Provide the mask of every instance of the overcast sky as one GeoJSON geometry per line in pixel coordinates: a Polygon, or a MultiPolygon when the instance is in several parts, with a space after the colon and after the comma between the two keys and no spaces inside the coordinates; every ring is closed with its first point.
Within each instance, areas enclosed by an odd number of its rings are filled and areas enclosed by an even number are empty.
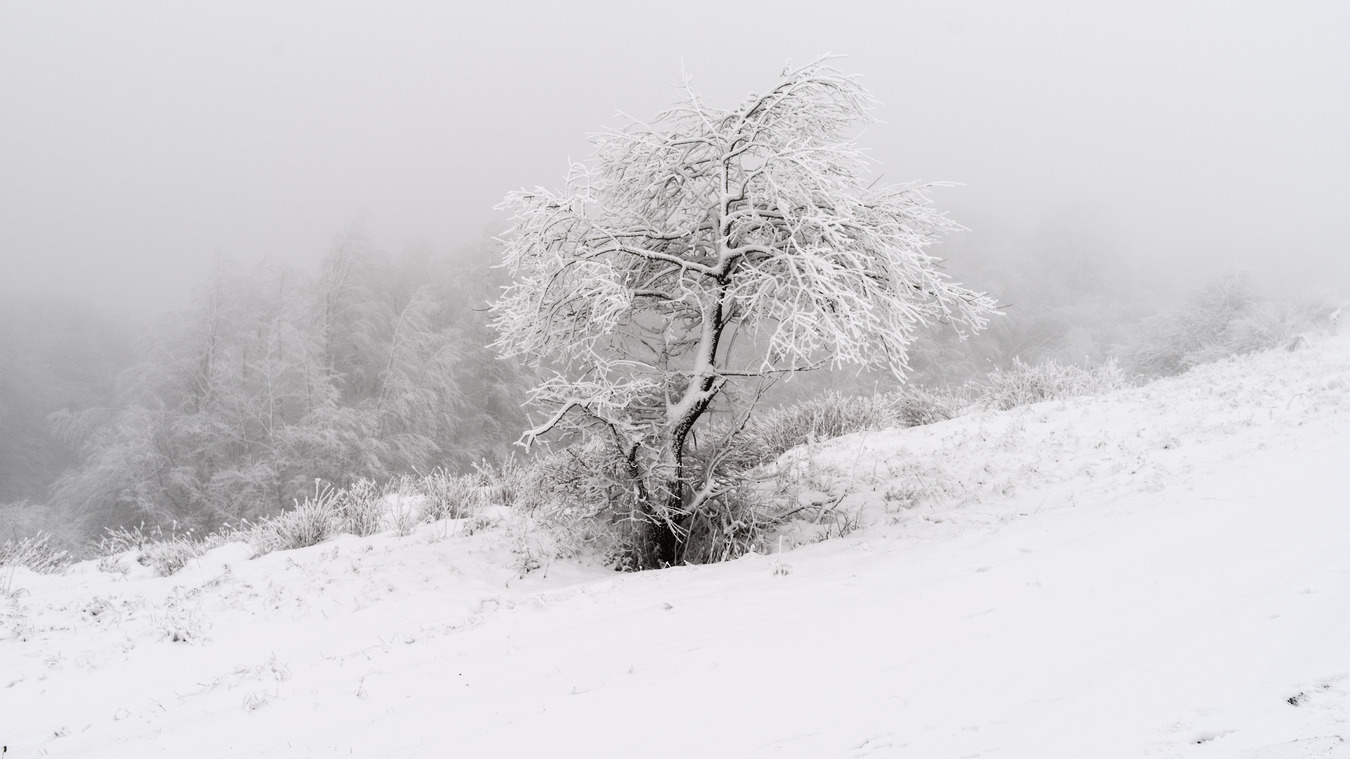
{"type": "Polygon", "coordinates": [[[728,106],[771,83],[787,59],[803,64],[825,51],[848,55],[837,66],[860,76],[886,105],[864,139],[889,181],[952,180],[965,186],[942,192],[938,200],[983,243],[1017,246],[1067,219],[1083,219],[1117,251],[1175,265],[1183,273],[1220,266],[1296,283],[1350,283],[1350,2],[820,2],[330,2],[9,2],[0,3],[0,293],[53,293],[140,313],[181,305],[217,252],[245,262],[267,257],[301,265],[325,253],[333,236],[362,214],[385,247],[420,239],[444,250],[483,238],[503,194],[512,187],[559,184],[568,159],[587,156],[586,133],[615,122],[615,110],[648,117],[671,101],[682,64],[708,102],[728,106]]]}

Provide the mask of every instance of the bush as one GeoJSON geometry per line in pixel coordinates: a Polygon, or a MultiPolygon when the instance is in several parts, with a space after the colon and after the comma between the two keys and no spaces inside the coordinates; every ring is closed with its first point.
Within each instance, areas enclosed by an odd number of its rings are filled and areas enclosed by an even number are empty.
{"type": "Polygon", "coordinates": [[[660,525],[638,505],[637,491],[620,454],[612,447],[596,441],[573,446],[539,459],[533,468],[539,481],[548,485],[537,493],[549,506],[535,509],[534,516],[555,537],[557,554],[574,556],[590,552],[621,571],[635,570],[651,566],[656,554],[655,536],[659,527],[674,530],[682,540],[675,563],[700,564],[727,561],[764,547],[766,531],[777,523],[768,505],[761,499],[757,481],[740,458],[702,450],[693,451],[687,462],[691,479],[702,483],[709,467],[716,467],[719,494],[676,524],[660,525]]]}
{"type": "Polygon", "coordinates": [[[597,442],[571,446],[537,459],[535,465],[548,489],[537,495],[548,502],[547,508],[537,510],[536,517],[557,536],[560,553],[575,555],[591,552],[622,568],[625,563],[624,557],[633,553],[643,519],[634,496],[634,489],[613,449],[597,442]]]}
{"type": "Polygon", "coordinates": [[[431,522],[447,519],[460,519],[469,517],[482,501],[483,477],[453,475],[440,468],[413,482],[411,489],[422,496],[422,519],[431,522]]]}
{"type": "Polygon", "coordinates": [[[335,529],[339,532],[365,537],[373,535],[381,531],[381,525],[384,514],[383,491],[374,481],[362,478],[347,488],[338,490],[332,492],[332,504],[334,511],[335,529]]]}
{"type": "Polygon", "coordinates": [[[534,489],[555,505],[539,514],[575,553],[587,546],[596,549],[621,570],[653,565],[652,535],[660,528],[674,532],[680,539],[678,563],[699,564],[731,560],[752,551],[763,550],[770,530],[783,522],[778,511],[765,501],[754,469],[801,445],[861,431],[931,423],[957,416],[967,403],[958,392],[910,388],[885,395],[847,396],[831,391],[810,400],[770,410],[750,418],[735,435],[727,426],[709,431],[704,440],[732,440],[728,448],[697,447],[689,454],[687,474],[693,482],[704,483],[713,470],[719,493],[677,524],[659,525],[638,505],[635,487],[620,455],[611,447],[601,443],[571,447],[540,461],[535,470],[549,487],[534,489]]]}
{"type": "Polygon", "coordinates": [[[508,457],[499,466],[486,461],[474,465],[481,484],[480,494],[487,504],[494,504],[516,509],[529,513],[546,502],[544,495],[550,488],[538,463],[534,461],[523,461],[514,457],[508,457]]]}
{"type": "Polygon", "coordinates": [[[757,481],[745,472],[723,472],[719,478],[724,484],[724,492],[707,504],[682,527],[686,536],[682,558],[688,564],[705,564],[733,560],[751,552],[764,550],[769,531],[780,522],[755,486],[757,481]]]}
{"type": "Polygon", "coordinates": [[[1223,359],[1229,356],[1250,353],[1282,347],[1293,350],[1306,343],[1306,335],[1320,332],[1331,334],[1335,332],[1335,317],[1338,312],[1329,302],[1308,301],[1298,302],[1262,301],[1257,303],[1246,313],[1230,322],[1227,329],[1227,343],[1197,358],[1199,363],[1223,359]]]}
{"type": "Polygon", "coordinates": [[[60,571],[70,564],[72,559],[69,553],[58,546],[50,534],[38,533],[32,536],[17,540],[8,540],[0,544],[0,567],[24,567],[34,572],[48,574],[60,571]]]}
{"type": "Polygon", "coordinates": [[[831,439],[855,432],[894,426],[899,423],[892,403],[884,396],[845,396],[833,391],[828,391],[820,396],[794,405],[768,410],[751,417],[737,438],[738,457],[743,465],[752,466],[769,462],[791,449],[805,444],[831,439]]]}
{"type": "MultiPolygon", "coordinates": [[[[168,576],[177,572],[190,561],[213,549],[239,538],[233,531],[226,530],[197,537],[191,529],[181,533],[171,529],[167,534],[160,526],[146,527],[142,524],[131,528],[108,528],[98,544],[98,554],[105,558],[128,552],[135,552],[136,563],[153,568],[159,576],[168,576]]],[[[112,568],[115,564],[100,563],[101,568],[112,568]]]]}
{"type": "Polygon", "coordinates": [[[304,503],[298,503],[295,508],[260,522],[252,530],[254,546],[260,554],[309,547],[322,542],[339,531],[338,504],[342,491],[319,487],[317,483],[314,497],[307,497],[304,503]]]}
{"type": "Polygon", "coordinates": [[[937,389],[912,386],[887,395],[885,399],[889,409],[889,415],[897,422],[897,426],[912,427],[923,426],[955,418],[961,414],[969,402],[962,392],[945,389],[937,389]]]}
{"type": "Polygon", "coordinates": [[[99,544],[99,553],[103,556],[111,556],[130,551],[136,552],[136,562],[151,567],[161,576],[168,576],[185,566],[188,561],[201,555],[206,551],[187,534],[179,534],[171,531],[167,536],[159,526],[147,528],[142,524],[132,528],[108,529],[99,544]]]}
{"type": "Polygon", "coordinates": [[[1080,396],[1101,394],[1127,386],[1128,381],[1115,359],[1087,369],[1048,360],[1033,365],[1024,363],[1018,358],[1014,358],[1012,367],[1006,370],[997,369],[988,376],[981,403],[987,407],[1004,410],[1049,400],[1060,400],[1080,396]]]}

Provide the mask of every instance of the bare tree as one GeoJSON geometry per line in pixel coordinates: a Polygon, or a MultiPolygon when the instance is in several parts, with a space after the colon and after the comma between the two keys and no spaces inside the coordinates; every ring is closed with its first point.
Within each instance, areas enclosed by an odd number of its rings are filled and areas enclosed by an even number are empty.
{"type": "Polygon", "coordinates": [[[563,191],[517,191],[502,204],[514,217],[506,236],[505,262],[517,278],[491,307],[500,352],[521,357],[545,375],[532,392],[532,401],[546,410],[546,419],[521,437],[525,446],[554,429],[580,430],[606,439],[628,473],[638,510],[650,528],[638,565],[657,566],[679,562],[689,520],[722,495],[726,486],[713,466],[691,473],[687,456],[692,434],[715,399],[737,384],[827,364],[887,367],[899,377],[907,367],[907,348],[923,325],[948,322],[963,334],[982,328],[995,305],[989,298],[950,282],[926,248],[954,225],[931,207],[919,186],[876,186],[850,131],[868,121],[877,100],[854,79],[819,61],[784,72],[778,84],[729,111],[705,106],[685,83],[681,102],[649,123],[632,120],[625,128],[596,134],[594,165],[572,165],[563,191]],[[756,350],[732,349],[738,338],[756,350]]]}

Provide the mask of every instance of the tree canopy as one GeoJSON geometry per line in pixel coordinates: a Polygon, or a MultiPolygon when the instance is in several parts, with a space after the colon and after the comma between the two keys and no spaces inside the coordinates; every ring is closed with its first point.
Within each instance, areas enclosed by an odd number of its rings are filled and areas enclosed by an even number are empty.
{"type": "MultiPolygon", "coordinates": [[[[595,134],[593,162],[571,165],[562,191],[540,189],[510,193],[503,205],[514,217],[505,237],[505,262],[516,278],[491,308],[500,352],[521,357],[543,373],[531,396],[546,416],[521,439],[527,444],[560,426],[599,434],[611,445],[631,480],[637,510],[654,527],[640,564],[677,562],[693,520],[728,492],[714,465],[693,473],[687,465],[688,441],[714,400],[730,387],[828,364],[884,367],[903,376],[910,345],[922,327],[941,321],[964,335],[984,327],[994,301],[949,280],[927,248],[955,225],[931,206],[921,186],[879,186],[851,132],[869,121],[878,101],[857,81],[821,60],[785,72],[771,88],[728,111],[706,106],[685,82],[681,102],[650,120],[595,134]]],[[[734,429],[703,446],[717,448],[734,445],[734,429]]]]}

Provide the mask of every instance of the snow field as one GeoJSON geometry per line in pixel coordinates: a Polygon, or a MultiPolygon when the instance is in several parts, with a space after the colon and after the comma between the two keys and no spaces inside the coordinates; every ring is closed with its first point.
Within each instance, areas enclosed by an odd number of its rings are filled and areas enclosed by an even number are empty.
{"type": "Polygon", "coordinates": [[[1350,341],[1335,337],[1294,353],[1274,352],[1206,366],[1177,378],[1113,394],[968,416],[928,427],[854,435],[787,453],[778,463],[784,497],[835,505],[833,526],[800,525],[784,533],[784,554],[631,575],[563,562],[521,576],[505,528],[470,532],[455,521],[425,526],[408,536],[346,537],[254,559],[241,543],[218,548],[169,578],[156,577],[127,559],[125,576],[84,562],[55,577],[16,571],[12,598],[0,599],[0,740],[13,756],[563,756],[930,757],[1344,757],[1350,710],[1350,341]]]}

